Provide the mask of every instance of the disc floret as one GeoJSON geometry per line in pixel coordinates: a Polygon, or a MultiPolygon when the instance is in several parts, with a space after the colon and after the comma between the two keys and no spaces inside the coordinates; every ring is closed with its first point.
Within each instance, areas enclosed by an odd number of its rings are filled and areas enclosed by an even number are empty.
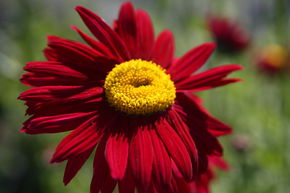
{"type": "Polygon", "coordinates": [[[106,77],[104,86],[107,99],[110,104],[115,108],[120,111],[130,114],[141,115],[150,114],[156,112],[164,111],[172,105],[176,96],[176,90],[173,82],[170,78],[170,75],[166,74],[165,70],[160,66],[152,62],[139,59],[134,59],[129,61],[116,65],[112,70],[106,77]]]}

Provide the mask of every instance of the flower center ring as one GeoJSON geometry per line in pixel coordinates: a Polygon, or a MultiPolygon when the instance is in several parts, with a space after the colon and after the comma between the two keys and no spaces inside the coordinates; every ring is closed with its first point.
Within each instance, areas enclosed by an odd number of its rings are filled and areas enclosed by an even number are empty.
{"type": "Polygon", "coordinates": [[[151,114],[157,112],[164,111],[168,108],[173,104],[176,97],[176,89],[173,82],[170,78],[170,75],[166,74],[164,69],[160,66],[152,62],[139,59],[135,59],[116,65],[109,73],[106,78],[104,86],[107,99],[110,105],[116,109],[125,113],[135,115],[142,115],[151,114]]]}

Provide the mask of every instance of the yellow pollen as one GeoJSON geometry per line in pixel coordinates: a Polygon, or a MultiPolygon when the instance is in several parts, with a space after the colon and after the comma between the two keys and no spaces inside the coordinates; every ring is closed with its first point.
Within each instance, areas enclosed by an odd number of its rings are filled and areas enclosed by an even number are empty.
{"type": "Polygon", "coordinates": [[[162,111],[164,111],[172,105],[176,96],[176,90],[173,82],[170,78],[170,75],[166,74],[164,69],[163,69],[158,65],[152,62],[139,59],[134,59],[115,66],[109,73],[106,78],[104,86],[107,99],[111,106],[120,111],[133,115],[144,115],[162,111]]]}

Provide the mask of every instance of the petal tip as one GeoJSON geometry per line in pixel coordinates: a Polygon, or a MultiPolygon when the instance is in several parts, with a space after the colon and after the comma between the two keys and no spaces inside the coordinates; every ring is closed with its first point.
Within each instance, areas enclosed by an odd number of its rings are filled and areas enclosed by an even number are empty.
{"type": "Polygon", "coordinates": [[[203,45],[208,47],[209,48],[213,50],[216,48],[216,43],[212,42],[207,42],[203,44],[203,45]]]}
{"type": "Polygon", "coordinates": [[[237,65],[238,69],[239,70],[243,70],[245,68],[243,66],[239,65],[237,65]]]}
{"type": "Polygon", "coordinates": [[[78,28],[76,26],[72,25],[70,25],[70,28],[74,30],[78,31],[78,28]]]}
{"type": "Polygon", "coordinates": [[[130,1],[125,1],[122,5],[122,7],[133,7],[133,3],[130,1]]]}
{"type": "Polygon", "coordinates": [[[77,5],[76,7],[75,5],[75,10],[78,12],[82,10],[83,9],[85,8],[79,5],[77,5]]]}

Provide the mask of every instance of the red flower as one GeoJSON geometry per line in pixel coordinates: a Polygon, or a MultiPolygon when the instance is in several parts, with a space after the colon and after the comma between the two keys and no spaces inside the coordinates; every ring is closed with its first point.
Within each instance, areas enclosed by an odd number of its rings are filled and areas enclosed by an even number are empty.
{"type": "Polygon", "coordinates": [[[48,60],[43,62],[30,62],[24,68],[28,73],[24,74],[21,80],[24,84],[35,87],[22,93],[19,98],[26,101],[28,115],[33,115],[24,124],[22,131],[31,134],[64,132],[72,130],[72,132],[60,142],[51,161],[52,163],[67,160],[67,164],[64,177],[64,183],[68,184],[91,154],[95,148],[94,172],[91,187],[91,193],[104,192],[112,192],[118,183],[120,193],[133,193],[135,188],[140,192],[173,192],[175,187],[172,183],[173,176],[179,172],[186,181],[191,181],[207,170],[208,155],[222,156],[222,148],[216,137],[230,133],[231,128],[214,118],[203,108],[199,99],[190,93],[225,85],[239,80],[235,78],[225,78],[231,72],[242,69],[237,65],[229,65],[217,67],[203,72],[196,72],[206,61],[213,51],[215,46],[211,42],[201,45],[193,49],[179,59],[174,59],[174,39],[170,31],[164,30],[155,40],[152,24],[147,13],[139,9],[135,11],[131,3],[123,3],[118,19],[115,23],[115,28],[111,29],[101,18],[85,8],[79,6],[76,9],[87,26],[98,41],[90,37],[77,28],[73,27],[90,46],[53,36],[48,36],[48,48],[43,51],[48,60]]]}
{"type": "Polygon", "coordinates": [[[279,72],[282,72],[286,68],[288,60],[288,56],[289,57],[286,50],[282,46],[273,44],[275,45],[271,45],[267,46],[260,50],[256,59],[256,67],[262,72],[266,73],[270,75],[274,75],[279,72]]]}
{"type": "Polygon", "coordinates": [[[232,21],[228,19],[215,17],[211,17],[208,19],[208,23],[209,31],[210,31],[218,46],[218,48],[222,51],[230,53],[238,52],[242,51],[249,46],[250,38],[245,29],[240,26],[239,24],[232,21]]]}

